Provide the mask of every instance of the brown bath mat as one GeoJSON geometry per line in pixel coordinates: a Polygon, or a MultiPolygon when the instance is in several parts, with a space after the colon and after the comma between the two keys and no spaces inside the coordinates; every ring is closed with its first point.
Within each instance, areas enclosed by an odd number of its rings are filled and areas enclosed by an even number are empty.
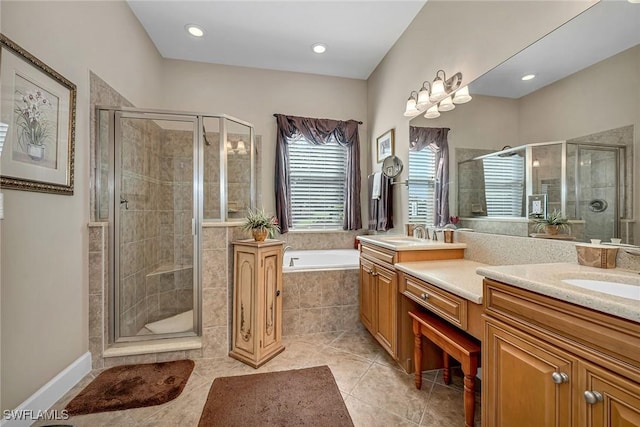
{"type": "Polygon", "coordinates": [[[190,360],[175,361],[159,363],[127,365],[113,367],[102,372],[65,407],[70,416],[101,412],[122,410],[163,404],[178,397],[184,388],[194,367],[194,362],[190,360]]]}
{"type": "Polygon", "coordinates": [[[199,422],[199,427],[222,426],[314,426],[325,427],[354,426],[334,378],[328,366],[320,366],[305,369],[230,377],[215,378],[211,388],[199,422]]]}

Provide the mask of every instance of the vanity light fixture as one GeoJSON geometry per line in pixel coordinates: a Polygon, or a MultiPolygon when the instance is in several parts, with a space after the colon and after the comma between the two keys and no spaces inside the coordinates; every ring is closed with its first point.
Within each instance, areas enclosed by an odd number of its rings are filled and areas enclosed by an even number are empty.
{"type": "Polygon", "coordinates": [[[325,44],[321,43],[316,43],[312,45],[312,49],[314,53],[318,54],[322,54],[326,52],[327,48],[327,47],[325,44]]]}
{"type": "Polygon", "coordinates": [[[417,109],[417,98],[418,94],[416,91],[412,91],[408,100],[407,99],[406,107],[405,111],[403,115],[406,117],[413,117],[419,114],[420,114],[421,111],[417,109]],[[416,96],[413,95],[416,94],[416,96]]]}
{"type": "Polygon", "coordinates": [[[535,74],[528,74],[524,76],[521,79],[521,80],[526,81],[531,80],[535,78],[535,74]]]}
{"type": "Polygon", "coordinates": [[[540,161],[538,159],[534,159],[532,163],[532,167],[537,168],[535,167],[540,167],[540,161]]]}
{"type": "Polygon", "coordinates": [[[407,102],[404,114],[407,117],[413,117],[427,110],[425,117],[430,118],[434,118],[439,117],[440,112],[449,111],[455,108],[455,104],[459,104],[467,102],[471,100],[466,86],[459,90],[462,82],[462,74],[459,72],[447,79],[446,74],[444,70],[438,70],[433,81],[424,81],[419,91],[412,91],[407,102]],[[458,92],[463,92],[459,96],[458,92]]]}
{"type": "Polygon", "coordinates": [[[468,102],[472,100],[472,98],[469,94],[468,86],[465,86],[455,92],[452,102],[453,101],[454,104],[463,104],[468,102]]]}
{"type": "Polygon", "coordinates": [[[234,144],[230,141],[227,141],[226,147],[227,149],[227,153],[231,154],[235,154],[244,155],[248,153],[244,141],[240,140],[241,141],[236,142],[234,148],[234,144]]]}
{"type": "Polygon", "coordinates": [[[425,110],[429,103],[429,99],[431,90],[431,85],[429,81],[425,81],[417,95],[417,109],[421,111],[425,110]]]}
{"type": "Polygon", "coordinates": [[[198,38],[203,37],[205,33],[203,29],[199,26],[195,24],[187,24],[185,27],[186,31],[191,35],[198,38]]]}
{"type": "Polygon", "coordinates": [[[448,97],[444,99],[439,103],[438,108],[439,111],[444,112],[453,110],[455,107],[451,96],[448,96],[448,97]]]}
{"type": "Polygon", "coordinates": [[[425,114],[424,117],[430,119],[434,118],[438,118],[441,115],[438,109],[438,105],[437,104],[430,107],[425,114]]]}
{"type": "Polygon", "coordinates": [[[638,4],[640,4],[640,0],[628,0],[629,3],[638,4]]]}

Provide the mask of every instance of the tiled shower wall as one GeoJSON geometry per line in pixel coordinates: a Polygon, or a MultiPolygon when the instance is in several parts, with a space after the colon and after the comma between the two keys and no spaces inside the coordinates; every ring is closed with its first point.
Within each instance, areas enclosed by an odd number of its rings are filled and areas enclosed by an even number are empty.
{"type": "Polygon", "coordinates": [[[156,294],[155,289],[149,289],[147,275],[156,270],[160,263],[160,253],[158,249],[162,240],[160,233],[160,213],[158,209],[160,196],[160,157],[162,134],[162,129],[151,121],[135,119],[123,119],[121,123],[122,133],[122,183],[121,198],[128,201],[119,205],[120,213],[120,287],[119,291],[120,305],[120,335],[125,336],[136,335],[149,320],[150,314],[158,311],[158,298],[153,298],[150,294],[156,294]]]}
{"type": "Polygon", "coordinates": [[[107,301],[108,297],[108,223],[90,223],[89,228],[90,239],[89,246],[89,262],[90,266],[89,287],[89,349],[92,355],[92,365],[94,369],[132,363],[149,363],[169,360],[224,357],[228,354],[230,339],[229,331],[230,321],[230,304],[233,274],[229,267],[233,254],[232,241],[246,238],[245,234],[237,227],[215,227],[206,225],[202,227],[202,320],[202,348],[194,350],[160,352],[138,355],[103,358],[103,351],[109,347],[108,331],[109,313],[107,301]]]}

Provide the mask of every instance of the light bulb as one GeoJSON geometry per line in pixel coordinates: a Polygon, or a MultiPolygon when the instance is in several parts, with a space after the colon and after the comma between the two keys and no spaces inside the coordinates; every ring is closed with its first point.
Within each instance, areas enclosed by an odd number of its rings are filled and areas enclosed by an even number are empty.
{"type": "Polygon", "coordinates": [[[203,37],[204,35],[204,30],[200,27],[197,25],[193,24],[189,24],[185,26],[185,28],[189,34],[195,37],[203,37]]]}
{"type": "Polygon", "coordinates": [[[429,98],[431,102],[436,102],[440,99],[445,95],[445,91],[444,84],[443,80],[438,77],[434,80],[434,81],[432,85],[432,90],[429,98]]]}
{"type": "Polygon", "coordinates": [[[452,100],[451,95],[443,100],[439,103],[438,110],[444,112],[453,110],[455,107],[452,100]]]}
{"type": "Polygon", "coordinates": [[[437,105],[433,105],[433,106],[429,108],[424,116],[425,118],[430,119],[437,118],[440,116],[440,112],[438,111],[438,107],[437,105]]]}
{"type": "Polygon", "coordinates": [[[422,87],[418,93],[417,102],[417,107],[420,111],[424,111],[429,102],[429,89],[427,89],[426,85],[429,85],[429,82],[425,82],[422,87]]]}
{"type": "Polygon", "coordinates": [[[469,94],[468,86],[464,86],[455,93],[452,101],[453,101],[454,104],[462,104],[470,101],[472,98],[469,94]]]}
{"type": "Polygon", "coordinates": [[[403,115],[406,117],[412,117],[420,113],[416,106],[416,98],[412,94],[416,92],[412,92],[412,93],[408,100],[407,99],[406,107],[405,111],[403,115]]]}

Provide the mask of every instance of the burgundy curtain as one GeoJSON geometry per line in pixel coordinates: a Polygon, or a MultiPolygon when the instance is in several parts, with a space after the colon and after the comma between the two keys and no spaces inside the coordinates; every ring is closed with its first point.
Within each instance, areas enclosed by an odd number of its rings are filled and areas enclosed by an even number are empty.
{"type": "Polygon", "coordinates": [[[410,126],[410,134],[409,149],[412,151],[420,151],[427,148],[435,151],[435,163],[436,167],[435,180],[434,207],[434,226],[443,226],[447,224],[449,220],[449,204],[448,200],[449,192],[449,162],[448,137],[449,128],[430,128],[410,126]]]}
{"type": "Polygon", "coordinates": [[[289,175],[289,152],[288,147],[289,141],[301,136],[311,143],[317,145],[325,144],[333,139],[346,148],[347,154],[347,165],[345,185],[345,200],[343,230],[356,230],[362,228],[360,202],[360,157],[358,127],[358,122],[353,120],[343,121],[328,119],[319,119],[275,114],[277,125],[275,172],[276,213],[282,233],[286,233],[292,225],[291,214],[291,193],[289,175]]]}

